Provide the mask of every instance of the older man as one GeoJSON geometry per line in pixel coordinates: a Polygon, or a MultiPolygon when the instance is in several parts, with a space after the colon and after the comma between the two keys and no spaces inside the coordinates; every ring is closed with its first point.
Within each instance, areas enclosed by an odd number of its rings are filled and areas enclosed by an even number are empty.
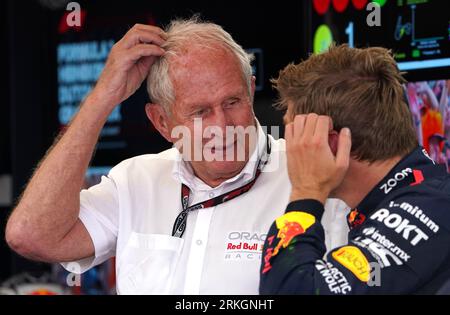
{"type": "MultiPolygon", "coordinates": [[[[287,204],[290,188],[285,165],[284,142],[265,135],[255,118],[252,106],[255,84],[250,65],[251,58],[220,26],[193,20],[171,22],[166,31],[153,26],[135,25],[113,48],[100,78],[68,129],[41,163],[7,225],[6,238],[11,247],[26,257],[47,262],[73,262],[63,264],[71,271],[82,272],[116,255],[117,293],[224,294],[254,294],[258,292],[258,270],[265,233],[271,222],[287,204]],[[146,113],[159,132],[177,147],[157,154],[139,156],[119,163],[100,184],[80,192],[84,175],[101,129],[114,107],[134,93],[147,76],[148,89],[152,104],[146,105],[146,113]]],[[[323,220],[330,231],[329,242],[340,244],[345,233],[342,211],[335,210],[343,205],[335,201],[329,205],[331,215],[323,220]]]]}

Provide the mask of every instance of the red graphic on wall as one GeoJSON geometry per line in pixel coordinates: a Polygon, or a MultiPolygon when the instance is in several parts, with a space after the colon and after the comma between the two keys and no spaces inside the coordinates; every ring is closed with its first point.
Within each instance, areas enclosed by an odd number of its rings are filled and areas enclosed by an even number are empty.
{"type": "Polygon", "coordinates": [[[354,6],[357,10],[361,10],[365,8],[367,4],[368,0],[352,0],[352,2],[354,6]]]}
{"type": "Polygon", "coordinates": [[[335,10],[340,13],[344,12],[347,8],[349,4],[350,0],[333,0],[332,2],[335,10]]]}
{"type": "Polygon", "coordinates": [[[330,4],[330,0],[313,0],[313,6],[315,10],[319,15],[323,15],[328,11],[330,4]]]}

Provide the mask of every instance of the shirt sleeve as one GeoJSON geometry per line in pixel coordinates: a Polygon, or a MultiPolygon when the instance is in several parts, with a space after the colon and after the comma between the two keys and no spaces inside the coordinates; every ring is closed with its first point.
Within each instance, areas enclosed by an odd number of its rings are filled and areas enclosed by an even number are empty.
{"type": "Polygon", "coordinates": [[[80,191],[80,209],[79,218],[87,230],[93,242],[95,250],[95,256],[72,262],[65,262],[60,264],[67,270],[74,273],[82,273],[114,256],[117,242],[119,209],[117,188],[113,179],[109,176],[103,176],[100,183],[86,190],[80,191]]]}
{"type": "Polygon", "coordinates": [[[431,217],[425,215],[427,206],[434,203],[429,200],[399,198],[381,205],[367,217],[364,223],[350,232],[348,244],[332,250],[327,256],[326,260],[322,259],[326,249],[324,242],[324,231],[320,221],[324,211],[323,205],[315,200],[300,200],[289,204],[285,214],[276,220],[271,227],[264,245],[261,269],[260,294],[406,294],[415,292],[434,276],[447,257],[449,250],[448,245],[449,231],[439,227],[431,217]]]}

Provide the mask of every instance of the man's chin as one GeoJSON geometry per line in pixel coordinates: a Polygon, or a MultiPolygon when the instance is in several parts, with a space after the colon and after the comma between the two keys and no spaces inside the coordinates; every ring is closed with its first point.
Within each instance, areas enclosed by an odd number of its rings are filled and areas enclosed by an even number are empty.
{"type": "Polygon", "coordinates": [[[212,162],[208,162],[208,169],[209,171],[224,177],[228,177],[230,178],[238,174],[244,167],[246,163],[245,161],[210,161],[212,162]]]}

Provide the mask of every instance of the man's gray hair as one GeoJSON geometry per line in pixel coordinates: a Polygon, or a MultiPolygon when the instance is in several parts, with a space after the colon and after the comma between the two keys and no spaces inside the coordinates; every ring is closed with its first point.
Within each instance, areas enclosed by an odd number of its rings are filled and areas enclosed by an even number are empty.
{"type": "Polygon", "coordinates": [[[248,54],[241,46],[234,41],[230,34],[217,24],[199,21],[198,15],[186,20],[175,19],[164,29],[168,36],[166,41],[162,47],[166,52],[165,55],[157,59],[153,65],[147,78],[147,89],[151,102],[163,106],[167,113],[170,113],[170,106],[175,102],[175,92],[169,74],[169,61],[170,57],[175,56],[194,43],[210,48],[217,48],[217,45],[221,45],[232,53],[237,59],[241,67],[243,79],[247,83],[250,97],[251,95],[251,84],[252,70],[251,63],[254,57],[252,54],[248,54]]]}

